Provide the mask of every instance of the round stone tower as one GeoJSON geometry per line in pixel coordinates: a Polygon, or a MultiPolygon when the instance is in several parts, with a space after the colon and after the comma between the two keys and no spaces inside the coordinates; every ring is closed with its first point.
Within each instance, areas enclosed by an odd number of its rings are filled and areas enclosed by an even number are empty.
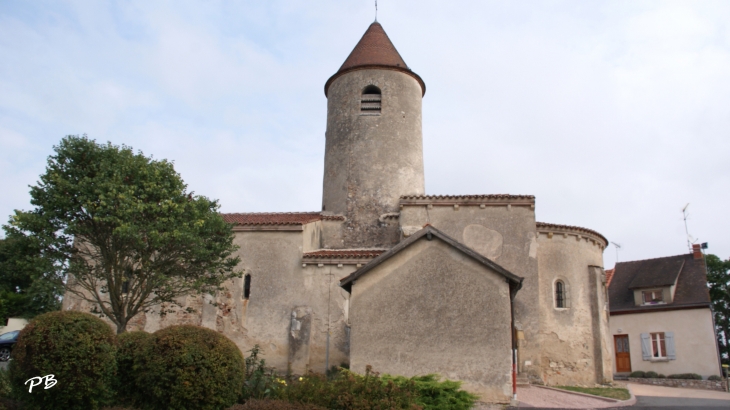
{"type": "Polygon", "coordinates": [[[409,69],[379,23],[373,22],[341,67],[325,84],[325,94],[328,99],[323,200],[323,211],[346,215],[343,237],[345,248],[391,247],[399,241],[398,225],[392,218],[399,210],[399,199],[401,195],[425,194],[422,145],[422,98],[425,93],[425,85],[422,79],[409,69]]]}

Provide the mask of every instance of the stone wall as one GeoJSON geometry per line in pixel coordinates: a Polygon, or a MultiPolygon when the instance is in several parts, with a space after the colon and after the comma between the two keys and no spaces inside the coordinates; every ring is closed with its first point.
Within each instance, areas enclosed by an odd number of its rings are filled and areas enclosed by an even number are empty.
{"type": "MultiPolygon", "coordinates": [[[[540,225],[538,229],[538,262],[540,278],[540,304],[542,311],[540,329],[543,351],[543,379],[547,385],[580,384],[602,384],[611,380],[613,351],[609,335],[605,277],[602,269],[603,261],[602,253],[606,244],[600,237],[565,227],[540,225]],[[555,299],[556,281],[562,281],[564,288],[564,307],[557,307],[555,299]]],[[[525,362],[520,361],[521,370],[525,368],[525,362]]]]}
{"type": "Polygon", "coordinates": [[[657,378],[628,378],[629,382],[636,383],[672,387],[691,388],[696,389],[713,390],[727,392],[727,380],[719,381],[703,380],[681,379],[657,378]]]}

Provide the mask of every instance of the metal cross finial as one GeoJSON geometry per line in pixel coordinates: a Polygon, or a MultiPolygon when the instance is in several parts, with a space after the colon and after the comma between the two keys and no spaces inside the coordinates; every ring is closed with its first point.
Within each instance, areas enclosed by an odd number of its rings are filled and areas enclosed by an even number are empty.
{"type": "Polygon", "coordinates": [[[378,12],[377,5],[377,0],[375,0],[375,22],[377,22],[377,10],[378,12]]]}

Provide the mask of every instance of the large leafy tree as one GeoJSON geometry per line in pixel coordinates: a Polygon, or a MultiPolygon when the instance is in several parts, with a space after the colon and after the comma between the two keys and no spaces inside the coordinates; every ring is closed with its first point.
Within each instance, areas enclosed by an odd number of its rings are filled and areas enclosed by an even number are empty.
{"type": "Polygon", "coordinates": [[[59,309],[63,288],[59,286],[58,281],[50,280],[49,275],[53,275],[55,270],[48,260],[44,259],[38,242],[33,238],[14,235],[10,235],[5,239],[0,239],[0,324],[4,324],[9,317],[31,318],[39,314],[59,309]]]}
{"type": "Polygon", "coordinates": [[[38,243],[44,258],[56,271],[48,277],[65,285],[66,292],[92,303],[95,312],[108,317],[117,327],[118,334],[124,332],[129,321],[140,312],[158,309],[163,314],[182,306],[175,301],[178,297],[190,294],[214,293],[220,290],[225,281],[242,275],[236,268],[240,258],[231,256],[236,249],[231,228],[220,216],[218,202],[186,191],[187,187],[170,162],[146,157],[140,152],[135,153],[130,147],[96,143],[85,136],[68,136],[62,140],[48,160],[47,169],[36,186],[31,186],[31,202],[35,208],[29,212],[17,211],[5,228],[9,237],[31,238],[38,243]]]}
{"type": "Polygon", "coordinates": [[[706,257],[709,289],[712,302],[715,320],[717,338],[721,356],[723,363],[730,364],[730,259],[724,261],[715,255],[709,254],[706,257]]]}

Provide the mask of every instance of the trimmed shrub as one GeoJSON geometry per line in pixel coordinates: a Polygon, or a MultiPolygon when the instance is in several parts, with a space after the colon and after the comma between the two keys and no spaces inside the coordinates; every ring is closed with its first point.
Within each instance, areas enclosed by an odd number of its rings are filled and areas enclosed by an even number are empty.
{"type": "Polygon", "coordinates": [[[647,371],[649,372],[645,372],[645,378],[657,378],[658,376],[658,374],[656,372],[652,371],[647,371]]]}
{"type": "Polygon", "coordinates": [[[720,376],[716,375],[710,375],[707,380],[712,381],[722,381],[722,378],[720,376]]]}
{"type": "Polygon", "coordinates": [[[116,369],[116,335],[108,324],[91,314],[75,311],[58,311],[44,314],[36,317],[21,331],[17,342],[13,349],[13,359],[10,363],[10,378],[14,396],[31,409],[76,409],[83,410],[96,409],[110,402],[113,397],[113,380],[116,369]],[[42,377],[53,374],[57,384],[47,389],[43,383],[29,392],[29,386],[24,383],[33,377],[42,377]]]}
{"type": "Polygon", "coordinates": [[[296,403],[291,403],[283,400],[271,399],[262,400],[252,399],[243,404],[238,404],[226,409],[229,410],[328,410],[325,408],[313,405],[296,403]]]}
{"type": "Polygon", "coordinates": [[[700,380],[704,379],[700,375],[692,373],[686,373],[682,374],[673,374],[668,376],[668,378],[673,379],[687,379],[700,380]]]}
{"type": "Polygon", "coordinates": [[[402,376],[394,377],[385,374],[382,378],[386,382],[391,380],[397,385],[404,388],[414,387],[417,395],[416,402],[423,407],[424,410],[468,410],[473,407],[478,397],[465,391],[460,390],[461,382],[446,380],[442,382],[439,381],[439,375],[433,375],[419,376],[408,379],[402,376]]]}
{"type": "Polygon", "coordinates": [[[657,378],[663,379],[667,377],[663,374],[659,374],[658,373],[657,378]]]}
{"type": "Polygon", "coordinates": [[[645,372],[641,371],[635,371],[631,373],[630,373],[629,377],[634,378],[644,378],[645,376],[645,372]]]}
{"type": "Polygon", "coordinates": [[[140,397],[140,392],[137,386],[136,380],[140,372],[139,366],[142,361],[139,353],[144,350],[143,344],[152,340],[152,334],[142,331],[124,332],[117,336],[118,344],[118,348],[116,357],[117,365],[117,374],[114,385],[117,396],[117,402],[121,404],[131,404],[137,401],[143,401],[144,397],[140,397]],[[138,363],[135,368],[135,361],[138,363]]]}
{"type": "Polygon", "coordinates": [[[150,340],[141,344],[134,362],[134,368],[138,370],[136,385],[144,401],[135,401],[135,405],[144,409],[211,410],[223,409],[236,403],[240,395],[241,387],[244,381],[244,359],[238,347],[230,340],[218,332],[198,326],[183,325],[168,327],[155,332],[150,340]]]}

